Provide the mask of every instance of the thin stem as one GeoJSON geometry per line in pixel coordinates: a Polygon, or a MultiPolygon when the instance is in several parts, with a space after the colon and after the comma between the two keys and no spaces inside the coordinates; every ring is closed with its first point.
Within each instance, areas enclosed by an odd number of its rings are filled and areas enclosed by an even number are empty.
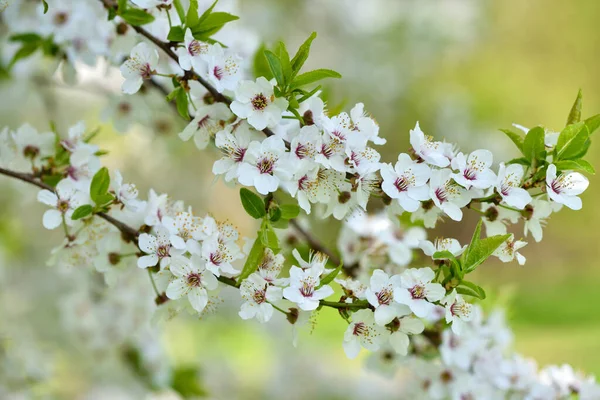
{"type": "Polygon", "coordinates": [[[169,27],[172,28],[172,23],[169,10],[168,9],[166,10],[165,11],[168,19],[169,27]]]}
{"type": "Polygon", "coordinates": [[[161,295],[158,290],[151,270],[149,269],[147,269],[150,280],[153,288],[157,297],[161,297],[161,295]]]}
{"type": "Polygon", "coordinates": [[[308,243],[311,248],[316,251],[323,253],[328,256],[330,261],[335,265],[340,265],[340,259],[330,250],[322,244],[319,240],[314,237],[307,231],[298,224],[297,220],[290,220],[290,224],[308,243]]]}
{"type": "Polygon", "coordinates": [[[64,231],[65,236],[70,243],[72,236],[70,235],[68,227],[66,223],[66,219],[64,214],[63,213],[61,217],[62,221],[61,223],[64,231]]]}
{"type": "Polygon", "coordinates": [[[352,308],[353,309],[364,309],[369,308],[369,304],[367,303],[353,303],[333,302],[329,301],[321,300],[320,305],[338,309],[352,308]]]}
{"type": "Polygon", "coordinates": [[[521,213],[524,211],[522,210],[508,206],[500,204],[498,206],[503,208],[506,209],[520,213],[521,213]]]}
{"type": "Polygon", "coordinates": [[[269,302],[273,307],[275,309],[286,315],[289,313],[285,311],[271,302],[269,302]]]}

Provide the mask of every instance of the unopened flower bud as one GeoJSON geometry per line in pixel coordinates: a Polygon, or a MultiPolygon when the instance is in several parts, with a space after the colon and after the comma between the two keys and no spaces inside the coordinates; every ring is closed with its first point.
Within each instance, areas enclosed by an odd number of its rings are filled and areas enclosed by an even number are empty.
{"type": "Polygon", "coordinates": [[[116,27],[116,31],[118,35],[125,35],[129,28],[127,24],[123,22],[120,22],[116,27]]]}
{"type": "Polygon", "coordinates": [[[288,314],[287,312],[286,317],[288,321],[291,324],[295,324],[297,321],[299,316],[299,312],[297,308],[290,308],[288,314]]]}
{"type": "Polygon", "coordinates": [[[121,258],[120,254],[113,252],[112,252],[108,254],[108,258],[111,265],[116,265],[120,262],[121,258]]]}
{"type": "Polygon", "coordinates": [[[344,204],[348,202],[351,198],[351,193],[347,191],[344,191],[343,193],[342,191],[338,197],[338,200],[340,204],[344,204]]]}
{"type": "Polygon", "coordinates": [[[314,125],[314,123],[313,114],[311,110],[308,110],[304,113],[303,118],[304,124],[308,126],[309,125],[314,125]]]}
{"type": "Polygon", "coordinates": [[[434,200],[428,200],[421,203],[422,207],[425,211],[431,210],[434,206],[435,205],[433,201],[434,200]]]}
{"type": "Polygon", "coordinates": [[[534,207],[529,204],[525,206],[525,207],[521,212],[521,213],[526,220],[530,220],[532,218],[534,211],[534,207]]]}
{"type": "Polygon", "coordinates": [[[491,222],[495,221],[497,218],[499,214],[499,213],[496,207],[489,207],[485,212],[485,217],[491,222]]]}

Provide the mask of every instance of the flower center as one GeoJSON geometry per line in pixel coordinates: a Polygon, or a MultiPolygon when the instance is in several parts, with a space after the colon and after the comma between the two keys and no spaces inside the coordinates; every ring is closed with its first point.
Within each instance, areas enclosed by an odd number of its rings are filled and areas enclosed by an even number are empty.
{"type": "Polygon", "coordinates": [[[162,245],[157,248],[157,256],[162,259],[168,257],[169,255],[170,246],[168,245],[162,245]]]}
{"type": "Polygon", "coordinates": [[[304,281],[299,291],[305,297],[310,297],[313,295],[315,286],[314,282],[310,281],[304,281]]]}
{"type": "Polygon", "coordinates": [[[197,124],[197,128],[200,129],[201,129],[207,125],[209,125],[208,124],[210,120],[210,116],[208,115],[206,115],[206,116],[200,119],[197,124]]]}
{"type": "Polygon", "coordinates": [[[368,328],[364,322],[360,322],[356,323],[353,329],[353,335],[356,336],[364,336],[367,334],[368,330],[368,328]]]}
{"type": "Polygon", "coordinates": [[[255,111],[260,111],[264,110],[267,106],[268,105],[268,101],[266,97],[261,93],[258,93],[251,101],[251,103],[255,111]]]}
{"type": "Polygon", "coordinates": [[[410,182],[404,175],[399,177],[395,179],[394,185],[400,193],[401,192],[406,191],[410,185],[410,182]]]}
{"type": "Polygon", "coordinates": [[[257,166],[257,167],[262,174],[270,174],[272,175],[274,169],[275,163],[275,159],[269,157],[265,157],[258,161],[257,166]]]}
{"type": "Polygon", "coordinates": [[[187,277],[187,282],[189,286],[194,287],[200,287],[202,282],[201,279],[201,275],[198,273],[190,273],[187,277]]]}
{"type": "Polygon", "coordinates": [[[206,52],[207,46],[200,42],[196,40],[192,40],[194,41],[191,41],[188,47],[188,51],[190,55],[195,56],[202,54],[206,52]]]}
{"type": "Polygon", "coordinates": [[[450,308],[450,311],[453,316],[465,317],[469,315],[471,310],[469,305],[468,303],[460,302],[462,303],[454,302],[450,308]]]}
{"type": "Polygon", "coordinates": [[[425,296],[425,287],[421,285],[415,285],[414,287],[410,289],[410,293],[413,299],[423,299],[425,296]]]}
{"type": "Polygon", "coordinates": [[[386,288],[375,294],[378,300],[380,305],[389,305],[391,302],[393,298],[393,293],[390,287],[386,288]]]}
{"type": "Polygon", "coordinates": [[[258,289],[253,291],[253,297],[254,301],[258,304],[261,304],[265,302],[266,300],[266,291],[263,289],[258,289]]]}
{"type": "Polygon", "coordinates": [[[463,175],[465,179],[470,180],[475,180],[477,176],[477,170],[470,168],[468,168],[463,171],[463,175]]]}
{"type": "Polygon", "coordinates": [[[63,214],[67,212],[69,208],[69,202],[66,200],[59,200],[57,204],[57,209],[63,214]]]}
{"type": "Polygon", "coordinates": [[[54,21],[55,25],[61,26],[59,25],[64,25],[68,20],[69,15],[65,12],[58,12],[54,17],[54,21]]]}
{"type": "Polygon", "coordinates": [[[224,74],[224,72],[222,68],[218,66],[215,66],[213,69],[213,75],[217,80],[221,80],[224,74]]]}
{"type": "Polygon", "coordinates": [[[24,157],[33,159],[34,158],[38,155],[40,151],[38,147],[32,145],[28,145],[24,147],[23,152],[24,157]]]}
{"type": "Polygon", "coordinates": [[[446,192],[445,187],[440,187],[435,190],[436,199],[437,198],[441,204],[442,203],[448,200],[448,193],[446,192]]]}

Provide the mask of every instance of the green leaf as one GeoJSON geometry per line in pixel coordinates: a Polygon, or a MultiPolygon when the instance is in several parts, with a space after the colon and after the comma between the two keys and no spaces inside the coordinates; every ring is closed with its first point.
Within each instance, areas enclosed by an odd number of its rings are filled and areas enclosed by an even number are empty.
{"type": "Polygon", "coordinates": [[[252,217],[256,219],[259,219],[265,216],[266,214],[264,203],[262,199],[258,195],[251,191],[245,188],[240,188],[240,196],[242,204],[246,212],[252,217]]]}
{"type": "Polygon", "coordinates": [[[562,130],[558,138],[556,149],[556,160],[569,159],[577,157],[580,153],[582,148],[588,140],[589,136],[589,132],[585,122],[580,122],[568,126],[562,130]]]}
{"type": "Polygon", "coordinates": [[[93,211],[93,207],[90,205],[83,205],[74,210],[74,211],[71,217],[72,220],[78,220],[85,217],[89,216],[93,211]]]}
{"type": "Polygon", "coordinates": [[[341,78],[341,75],[337,72],[332,70],[326,69],[317,69],[297,76],[292,83],[292,88],[296,88],[310,84],[326,78],[341,78]]]}
{"type": "Polygon", "coordinates": [[[33,33],[26,33],[22,34],[17,34],[10,36],[9,40],[13,42],[24,42],[22,43],[38,42],[42,41],[42,37],[40,35],[33,33]]]}
{"type": "Polygon", "coordinates": [[[40,42],[27,42],[29,43],[24,43],[22,47],[15,53],[12,59],[8,65],[8,69],[11,69],[17,61],[26,58],[34,53],[40,47],[40,42]]]}
{"type": "Polygon", "coordinates": [[[174,3],[175,8],[180,20],[182,22],[186,20],[186,15],[185,10],[180,0],[174,0],[173,5],[174,3]]]}
{"type": "Polygon", "coordinates": [[[272,52],[268,50],[264,50],[264,54],[270,69],[277,82],[279,86],[283,87],[285,84],[285,80],[281,63],[278,57],[272,52]]]}
{"type": "Polygon", "coordinates": [[[523,145],[523,153],[526,159],[530,161],[531,165],[537,165],[536,160],[542,159],[545,157],[543,155],[545,151],[545,145],[544,141],[545,137],[545,132],[544,128],[538,126],[530,130],[525,137],[523,145]]]}
{"type": "Polygon", "coordinates": [[[524,136],[522,133],[518,133],[513,131],[509,129],[501,129],[501,131],[507,135],[513,142],[519,150],[523,153],[524,136]]]}
{"type": "Polygon", "coordinates": [[[289,221],[285,219],[282,218],[272,223],[273,228],[278,229],[287,229],[289,226],[289,221]]]}
{"type": "Polygon", "coordinates": [[[522,157],[520,158],[516,158],[511,160],[506,163],[507,165],[514,164],[518,164],[526,166],[529,166],[530,164],[528,160],[526,158],[522,157]]]}
{"type": "Polygon", "coordinates": [[[317,289],[332,282],[337,276],[341,271],[343,267],[343,262],[340,262],[340,263],[337,268],[336,268],[327,275],[321,280],[319,285],[317,289]]]}
{"type": "Polygon", "coordinates": [[[278,54],[279,60],[281,64],[283,74],[285,83],[286,84],[290,82],[292,78],[292,71],[289,54],[283,42],[279,42],[278,54]]]}
{"type": "Polygon", "coordinates": [[[581,118],[582,98],[582,93],[581,89],[580,89],[573,105],[568,116],[567,123],[566,121],[566,126],[580,122],[581,118]]]}
{"type": "Polygon", "coordinates": [[[267,220],[263,221],[260,238],[264,246],[270,248],[276,253],[280,250],[279,239],[276,234],[272,226],[267,220]]]}
{"type": "Polygon", "coordinates": [[[262,43],[260,47],[255,54],[253,62],[253,74],[255,78],[263,76],[268,80],[270,80],[274,77],[270,69],[269,65],[265,56],[264,51],[268,48],[262,43]]]}
{"type": "Polygon", "coordinates": [[[108,170],[106,167],[102,167],[94,176],[91,183],[90,188],[90,198],[99,206],[107,203],[104,200],[104,196],[108,194],[108,190],[110,185],[110,178],[108,170]]]}
{"type": "Polygon", "coordinates": [[[187,92],[181,87],[175,90],[177,90],[176,99],[175,97],[177,111],[182,117],[188,120],[190,119],[189,113],[187,92]]]}
{"type": "Polygon", "coordinates": [[[119,15],[124,12],[127,8],[127,0],[118,0],[117,5],[117,12],[119,15]]]}
{"type": "Polygon", "coordinates": [[[171,387],[185,399],[193,398],[207,397],[207,392],[201,385],[201,374],[199,374],[197,370],[191,367],[180,367],[173,370],[171,387]]]}
{"type": "Polygon", "coordinates": [[[53,187],[57,187],[55,186],[65,177],[61,174],[57,174],[49,175],[44,174],[41,178],[43,182],[53,187]]]}
{"type": "Polygon", "coordinates": [[[140,9],[130,8],[132,9],[127,9],[123,12],[119,14],[125,21],[134,26],[139,26],[147,24],[152,22],[156,19],[154,16],[140,9]]]}
{"type": "MultiPolygon", "coordinates": [[[[195,26],[199,24],[198,4],[198,0],[190,0],[190,5],[188,9],[187,15],[185,19],[186,26],[187,26],[193,29],[195,26]]],[[[213,5],[213,8],[216,3],[216,1],[213,5]]]]}
{"type": "Polygon", "coordinates": [[[259,264],[263,259],[265,247],[259,237],[257,237],[261,235],[261,231],[259,231],[253,245],[247,258],[241,273],[238,278],[237,283],[239,284],[250,275],[257,270],[259,264]]]}
{"type": "Polygon", "coordinates": [[[481,264],[503,243],[510,237],[510,233],[505,235],[497,235],[477,240],[474,247],[469,249],[469,252],[465,260],[464,267],[465,274],[471,272],[477,268],[481,264]]]}
{"type": "Polygon", "coordinates": [[[589,133],[591,136],[600,126],[600,114],[598,114],[588,118],[584,121],[587,127],[588,127],[589,133]]]}
{"type": "Polygon", "coordinates": [[[292,73],[292,79],[296,76],[301,69],[309,55],[311,45],[313,40],[316,38],[317,34],[316,32],[312,32],[308,39],[300,46],[296,54],[291,61],[292,73]]]}
{"type": "Polygon", "coordinates": [[[462,295],[466,295],[478,298],[482,300],[486,298],[486,294],[483,288],[471,282],[466,281],[462,281],[456,289],[458,293],[462,295]]]}
{"type": "Polygon", "coordinates": [[[456,260],[455,256],[449,251],[447,250],[443,250],[445,251],[437,251],[433,253],[432,258],[434,260],[444,260],[448,259],[452,260],[456,260]]]}
{"type": "Polygon", "coordinates": [[[201,23],[205,21],[212,12],[212,11],[218,2],[220,0],[215,0],[209,8],[205,10],[201,16],[199,18],[198,23],[201,23]]]}
{"type": "Polygon", "coordinates": [[[300,212],[300,208],[298,205],[292,204],[283,204],[285,205],[280,205],[281,213],[282,213],[281,218],[288,220],[292,219],[297,218],[300,212]]]}
{"type": "Polygon", "coordinates": [[[192,29],[193,33],[199,33],[204,32],[211,31],[215,29],[221,29],[224,25],[228,23],[239,19],[239,17],[225,12],[215,12],[208,15],[205,19],[194,25],[189,25],[192,29]]]}
{"type": "Polygon", "coordinates": [[[269,220],[272,222],[276,222],[280,220],[281,218],[282,213],[280,208],[278,207],[274,207],[276,208],[271,208],[271,210],[269,212],[269,220]]]}
{"type": "Polygon", "coordinates": [[[49,6],[46,0],[42,0],[43,8],[43,14],[46,14],[48,12],[49,6]]]}
{"type": "Polygon", "coordinates": [[[555,164],[558,170],[562,171],[567,170],[571,170],[585,172],[591,174],[595,174],[595,170],[591,164],[587,161],[580,159],[576,160],[564,160],[556,162],[555,164]]]}
{"type": "Polygon", "coordinates": [[[178,42],[183,42],[185,37],[185,33],[182,26],[173,26],[170,30],[167,38],[169,41],[178,42]]]}

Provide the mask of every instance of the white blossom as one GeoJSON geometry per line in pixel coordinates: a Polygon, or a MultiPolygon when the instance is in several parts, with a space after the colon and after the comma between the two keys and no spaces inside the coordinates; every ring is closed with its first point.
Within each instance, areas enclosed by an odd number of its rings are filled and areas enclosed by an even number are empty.
{"type": "Polygon", "coordinates": [[[582,201],[578,196],[586,190],[589,184],[588,178],[577,172],[564,172],[557,176],[557,170],[555,164],[550,164],[547,169],[546,178],[546,190],[550,199],[560,204],[562,204],[574,210],[578,210],[582,208],[582,201]]]}

